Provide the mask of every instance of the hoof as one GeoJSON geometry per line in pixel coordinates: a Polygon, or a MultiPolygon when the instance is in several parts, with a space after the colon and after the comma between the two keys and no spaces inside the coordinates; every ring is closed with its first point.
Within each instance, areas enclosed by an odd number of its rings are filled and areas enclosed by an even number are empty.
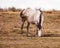
{"type": "Polygon", "coordinates": [[[28,34],[27,37],[29,37],[28,34]]]}
{"type": "Polygon", "coordinates": [[[40,37],[42,36],[34,35],[32,36],[35,37],[40,37]]]}
{"type": "Polygon", "coordinates": [[[34,35],[34,37],[38,37],[38,35],[34,35]]]}
{"type": "Polygon", "coordinates": [[[26,35],[28,37],[29,37],[27,33],[26,35]]]}
{"type": "Polygon", "coordinates": [[[22,34],[23,34],[23,32],[19,33],[22,34]]]}

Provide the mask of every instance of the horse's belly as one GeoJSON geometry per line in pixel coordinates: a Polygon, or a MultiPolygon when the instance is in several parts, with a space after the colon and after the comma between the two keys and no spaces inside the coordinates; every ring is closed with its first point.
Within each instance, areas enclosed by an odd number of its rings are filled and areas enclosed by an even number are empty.
{"type": "Polygon", "coordinates": [[[37,17],[29,17],[28,21],[31,23],[38,23],[39,22],[39,18],[37,17]]]}

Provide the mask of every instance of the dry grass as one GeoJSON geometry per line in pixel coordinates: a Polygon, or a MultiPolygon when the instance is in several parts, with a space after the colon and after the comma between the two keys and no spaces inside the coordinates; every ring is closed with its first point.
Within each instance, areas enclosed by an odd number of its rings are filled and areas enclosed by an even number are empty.
{"type": "Polygon", "coordinates": [[[42,37],[31,37],[33,35],[36,33],[36,29],[35,31],[36,27],[35,29],[36,26],[32,24],[30,25],[29,32],[32,34],[29,34],[30,37],[26,37],[26,27],[27,23],[25,23],[24,28],[24,34],[19,34],[20,32],[21,23],[21,19],[19,15],[19,12],[12,12],[14,13],[10,12],[4,12],[6,13],[2,12],[4,13],[0,12],[0,48],[60,48],[60,12],[52,13],[44,13],[45,18],[42,31],[44,31],[42,33],[42,37]]]}

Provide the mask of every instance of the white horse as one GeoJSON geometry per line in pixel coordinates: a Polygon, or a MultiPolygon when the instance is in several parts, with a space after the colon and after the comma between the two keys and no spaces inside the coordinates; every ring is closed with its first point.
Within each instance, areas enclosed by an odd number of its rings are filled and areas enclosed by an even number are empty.
{"type": "Polygon", "coordinates": [[[40,9],[36,9],[26,8],[28,9],[23,9],[20,14],[22,20],[21,33],[23,33],[23,26],[26,20],[28,24],[27,27],[27,34],[26,34],[28,37],[28,31],[30,23],[35,24],[36,24],[37,28],[37,30],[36,35],[41,36],[41,32],[42,34],[41,30],[44,18],[43,14],[42,16],[42,11],[40,9]]]}

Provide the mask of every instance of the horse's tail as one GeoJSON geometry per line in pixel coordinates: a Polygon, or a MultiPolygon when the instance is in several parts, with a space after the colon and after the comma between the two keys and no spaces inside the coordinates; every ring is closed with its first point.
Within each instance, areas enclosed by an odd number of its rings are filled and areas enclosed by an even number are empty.
{"type": "Polygon", "coordinates": [[[25,9],[24,9],[20,12],[20,16],[22,19],[23,15],[22,17],[23,14],[22,14],[25,9]]]}

